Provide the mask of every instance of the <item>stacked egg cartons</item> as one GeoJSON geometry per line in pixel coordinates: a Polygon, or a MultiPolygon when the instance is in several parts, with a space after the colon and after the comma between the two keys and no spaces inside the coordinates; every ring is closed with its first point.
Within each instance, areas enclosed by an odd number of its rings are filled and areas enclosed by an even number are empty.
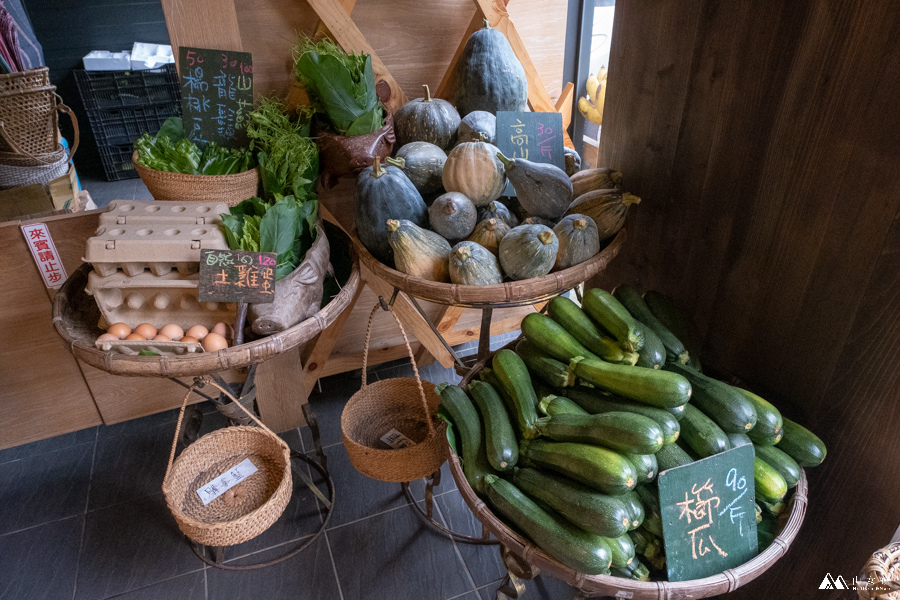
{"type": "MultiPolygon", "coordinates": [[[[199,302],[198,293],[200,252],[204,249],[229,249],[221,229],[221,214],[229,211],[224,203],[112,201],[107,212],[100,215],[100,227],[87,243],[85,261],[91,263],[93,270],[89,275],[86,290],[97,301],[102,317],[99,326],[103,329],[114,323],[124,323],[132,329],[143,322],[158,328],[173,322],[185,330],[199,324],[210,330],[218,322],[230,323],[234,321],[236,307],[235,303],[199,302]]],[[[200,351],[200,344],[194,342],[119,340],[97,342],[98,347],[105,351],[112,349],[132,355],[144,350],[163,354],[177,354],[200,351]]]]}

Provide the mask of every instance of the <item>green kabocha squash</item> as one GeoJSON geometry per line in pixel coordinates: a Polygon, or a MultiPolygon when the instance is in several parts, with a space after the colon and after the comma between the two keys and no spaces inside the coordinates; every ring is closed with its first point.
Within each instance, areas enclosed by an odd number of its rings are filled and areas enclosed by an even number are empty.
{"type": "Polygon", "coordinates": [[[478,210],[479,222],[489,219],[494,218],[502,220],[511,228],[519,225],[518,220],[515,215],[511,212],[507,206],[498,200],[496,200],[483,207],[478,210]]]}
{"type": "Polygon", "coordinates": [[[439,234],[417,226],[408,220],[391,220],[387,221],[390,245],[393,250],[396,269],[407,274],[432,281],[443,282],[449,282],[448,259],[451,249],[450,244],[439,234]]]}
{"type": "Polygon", "coordinates": [[[565,216],[553,229],[559,241],[559,248],[553,270],[565,269],[588,260],[600,251],[600,242],[596,225],[590,217],[578,214],[565,216]]]}
{"type": "Polygon", "coordinates": [[[497,156],[499,150],[492,144],[485,142],[485,135],[481,133],[482,141],[461,143],[451,150],[444,166],[442,179],[445,191],[460,192],[468,197],[476,207],[485,206],[500,197],[506,185],[506,179],[504,167],[497,156]]]}
{"type": "Polygon", "coordinates": [[[440,147],[428,142],[419,141],[409,143],[401,147],[398,151],[395,158],[387,158],[386,162],[401,169],[424,198],[432,196],[442,190],[442,174],[447,155],[440,147]]]}
{"type": "Polygon", "coordinates": [[[616,188],[622,185],[622,174],[614,169],[604,167],[584,170],[571,175],[570,179],[573,185],[573,192],[575,199],[586,193],[595,190],[616,188]]]}
{"type": "Polygon", "coordinates": [[[419,192],[401,169],[391,166],[381,166],[380,158],[376,156],[373,165],[363,170],[358,177],[355,196],[356,206],[356,223],[357,233],[364,247],[378,260],[390,266],[394,264],[393,253],[388,238],[387,219],[405,219],[420,227],[427,227],[427,208],[419,192]]]}
{"type": "Polygon", "coordinates": [[[566,174],[571,177],[581,170],[582,160],[578,152],[573,149],[564,146],[564,161],[566,174]]]}
{"type": "Polygon", "coordinates": [[[455,107],[448,101],[431,97],[428,86],[424,85],[424,97],[411,100],[405,104],[394,113],[393,118],[397,144],[401,146],[417,141],[429,142],[446,151],[455,141],[456,131],[460,123],[460,116],[455,107]]]}
{"type": "Polygon", "coordinates": [[[463,241],[453,247],[449,259],[449,272],[452,283],[464,285],[491,285],[501,283],[503,279],[497,259],[492,253],[475,242],[463,241]]]}
{"type": "Polygon", "coordinates": [[[480,110],[496,114],[497,111],[527,111],[528,85],[525,71],[504,34],[492,28],[486,19],[483,28],[472,34],[466,44],[458,64],[456,98],[456,105],[463,117],[473,111],[480,110]]]}
{"type": "Polygon", "coordinates": [[[452,241],[462,240],[469,236],[475,228],[477,221],[477,209],[467,197],[457,192],[448,192],[436,198],[429,209],[429,213],[431,228],[446,239],[452,241]]]}
{"type": "Polygon", "coordinates": [[[485,134],[487,142],[496,144],[496,116],[490,112],[479,110],[471,112],[461,119],[457,132],[457,143],[476,141],[481,141],[481,133],[485,134]]]}
{"type": "Polygon", "coordinates": [[[479,244],[495,255],[499,255],[499,249],[501,241],[510,230],[509,226],[502,219],[491,218],[478,223],[468,238],[468,240],[479,244]]]}
{"type": "Polygon", "coordinates": [[[569,207],[565,214],[583,214],[593,219],[597,227],[599,239],[604,240],[616,234],[624,224],[630,205],[640,203],[640,198],[632,194],[616,189],[592,190],[576,198],[569,207]]]}
{"type": "Polygon", "coordinates": [[[559,244],[556,236],[550,228],[540,225],[521,225],[508,232],[500,243],[499,261],[504,272],[513,280],[520,280],[543,276],[549,273],[555,262],[559,244]]]}
{"type": "Polygon", "coordinates": [[[558,219],[565,214],[573,199],[572,183],[564,171],[555,165],[535,162],[520,158],[508,158],[498,152],[498,157],[504,165],[506,177],[513,185],[520,204],[530,215],[553,220],[558,219]]]}

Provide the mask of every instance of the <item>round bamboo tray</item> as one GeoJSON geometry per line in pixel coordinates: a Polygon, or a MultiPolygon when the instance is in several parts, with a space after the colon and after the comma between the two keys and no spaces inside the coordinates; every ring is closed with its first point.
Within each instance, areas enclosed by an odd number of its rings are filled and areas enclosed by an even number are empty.
{"type": "MultiPolygon", "coordinates": [[[[641,582],[605,575],[585,575],[561,564],[529,541],[512,530],[496,516],[482,499],[478,497],[467,482],[457,455],[451,446],[449,450],[451,473],[464,500],[475,516],[511,553],[523,559],[526,563],[554,576],[588,594],[632,598],[636,600],[684,600],[706,598],[731,592],[753,580],[770,568],[780,558],[785,554],[796,536],[805,517],[808,500],[808,482],[804,471],[790,501],[790,513],[784,528],[768,548],[751,560],[739,566],[706,578],[679,582],[659,581],[641,582]]],[[[459,385],[464,389],[491,357],[476,364],[459,385]]]]}
{"type": "Polygon", "coordinates": [[[443,283],[418,278],[398,271],[382,263],[368,252],[357,238],[356,243],[361,262],[376,275],[396,288],[414,297],[440,304],[472,308],[492,307],[497,308],[528,305],[552,298],[575,287],[605,269],[611,260],[616,257],[626,241],[626,231],[622,228],[617,234],[597,255],[578,265],[541,277],[492,285],[480,286],[443,283]]]}
{"type": "Polygon", "coordinates": [[[330,239],[335,248],[348,247],[353,259],[352,270],[340,293],[315,315],[281,332],[253,341],[211,353],[203,352],[178,356],[133,356],[112,351],[104,352],[94,346],[95,339],[104,332],[97,327],[100,312],[95,300],[84,292],[91,265],[83,264],[67,280],[54,298],[52,310],[54,327],[76,357],[87,364],[116,375],[173,377],[194,376],[257,364],[309,341],[331,324],[349,305],[360,283],[359,265],[352,245],[342,232],[330,239]]]}
{"type": "Polygon", "coordinates": [[[227,175],[194,175],[153,170],[138,163],[138,154],[136,150],[132,156],[132,162],[140,177],[156,201],[173,201],[222,202],[229,206],[235,206],[244,200],[258,195],[259,175],[258,167],[243,172],[227,175]]]}

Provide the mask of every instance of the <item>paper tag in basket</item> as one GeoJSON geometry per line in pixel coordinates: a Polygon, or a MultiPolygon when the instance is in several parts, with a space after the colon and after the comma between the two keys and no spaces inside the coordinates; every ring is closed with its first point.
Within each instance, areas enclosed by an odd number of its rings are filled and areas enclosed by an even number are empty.
{"type": "Polygon", "coordinates": [[[379,439],[393,449],[399,449],[417,445],[411,439],[395,429],[392,429],[379,439]]]}
{"type": "Polygon", "coordinates": [[[208,504],[231,488],[240,483],[259,469],[248,458],[200,488],[196,490],[204,505],[208,504]]]}

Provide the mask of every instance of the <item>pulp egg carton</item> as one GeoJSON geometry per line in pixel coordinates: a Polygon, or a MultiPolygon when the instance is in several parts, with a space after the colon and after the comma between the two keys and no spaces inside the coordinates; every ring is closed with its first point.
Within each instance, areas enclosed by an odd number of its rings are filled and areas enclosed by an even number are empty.
{"type": "Polygon", "coordinates": [[[85,291],[93,296],[99,307],[104,321],[108,324],[123,322],[132,328],[142,323],[150,323],[159,329],[165,324],[174,323],[186,330],[195,325],[202,325],[209,329],[219,322],[234,323],[236,314],[236,303],[214,302],[199,302],[198,297],[199,273],[185,274],[178,271],[172,271],[162,275],[145,272],[132,276],[119,272],[104,276],[95,270],[90,273],[85,291]]]}
{"type": "Polygon", "coordinates": [[[113,351],[129,355],[137,355],[143,350],[161,355],[173,355],[178,356],[190,353],[204,352],[200,343],[196,342],[125,340],[97,340],[94,345],[104,352],[113,351]]]}
{"type": "Polygon", "coordinates": [[[222,221],[221,214],[229,212],[229,208],[226,204],[213,202],[174,202],[170,201],[156,202],[150,202],[115,200],[109,204],[108,210],[100,215],[100,224],[106,226],[164,222],[181,224],[186,223],[200,225],[220,225],[222,221]]]}

